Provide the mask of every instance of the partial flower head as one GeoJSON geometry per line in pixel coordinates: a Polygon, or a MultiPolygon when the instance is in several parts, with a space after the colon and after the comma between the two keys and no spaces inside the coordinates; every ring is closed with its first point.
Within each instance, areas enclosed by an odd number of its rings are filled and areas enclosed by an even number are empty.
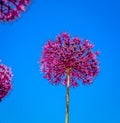
{"type": "Polygon", "coordinates": [[[41,69],[44,73],[45,74],[44,77],[48,79],[52,84],[57,84],[61,83],[64,85],[66,85],[67,81],[66,76],[67,69],[70,69],[70,85],[74,87],[78,86],[80,84],[76,81],[81,80],[83,84],[88,84],[92,83],[94,77],[98,74],[99,70],[99,64],[97,58],[97,57],[99,53],[98,51],[94,52],[93,53],[92,49],[94,46],[89,40],[85,40],[83,41],[78,37],[71,38],[69,34],[65,32],[64,31],[61,35],[57,36],[55,41],[51,40],[48,41],[44,46],[42,57],[40,61],[41,63],[41,69]]]}
{"type": "Polygon", "coordinates": [[[10,68],[5,65],[1,63],[0,64],[0,101],[8,94],[12,87],[11,81],[12,79],[12,73],[10,68]]]}
{"type": "Polygon", "coordinates": [[[0,0],[0,21],[10,21],[14,20],[19,17],[21,12],[25,11],[26,7],[30,2],[30,0],[0,0]]]}

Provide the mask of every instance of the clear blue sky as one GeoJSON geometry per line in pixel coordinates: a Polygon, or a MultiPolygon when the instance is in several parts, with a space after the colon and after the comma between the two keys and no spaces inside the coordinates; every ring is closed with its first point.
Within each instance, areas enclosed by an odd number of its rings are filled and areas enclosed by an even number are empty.
{"type": "Polygon", "coordinates": [[[13,83],[13,88],[9,95],[0,103],[0,123],[65,123],[65,87],[61,85],[57,86],[53,86],[49,84],[47,80],[42,77],[43,75],[40,71],[38,62],[42,52],[42,46],[46,43],[48,39],[55,39],[56,35],[64,31],[66,31],[72,35],[70,36],[78,36],[84,39],[88,39],[95,44],[95,50],[100,50],[101,54],[99,58],[100,62],[100,66],[101,70],[99,74],[95,79],[93,84],[89,86],[83,86],[82,84],[77,88],[71,88],[70,93],[70,123],[120,123],[120,64],[120,22],[120,4],[119,0],[104,0],[98,1],[84,0],[59,0],[61,1],[53,0],[32,0],[32,4],[28,8],[26,12],[22,14],[21,18],[17,19],[14,23],[0,23],[0,57],[3,63],[11,67],[14,75],[12,83],[13,83]]]}

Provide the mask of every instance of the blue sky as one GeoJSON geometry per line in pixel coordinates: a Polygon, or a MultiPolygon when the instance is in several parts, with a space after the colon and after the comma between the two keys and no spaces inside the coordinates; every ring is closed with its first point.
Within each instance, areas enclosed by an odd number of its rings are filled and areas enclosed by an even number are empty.
{"type": "Polygon", "coordinates": [[[78,88],[71,88],[70,93],[70,123],[104,123],[102,122],[111,123],[120,123],[120,78],[119,80],[120,72],[120,57],[119,53],[120,37],[120,4],[119,0],[110,0],[112,1],[104,0],[99,1],[83,0],[62,0],[58,1],[54,0],[46,0],[42,1],[38,0],[32,0],[32,2],[25,13],[23,13],[21,17],[14,22],[10,23],[0,23],[0,57],[3,63],[11,67],[14,75],[12,82],[13,88],[9,95],[0,103],[0,123],[65,123],[65,94],[66,90],[64,86],[61,85],[57,86],[53,86],[49,84],[47,80],[42,77],[43,75],[39,69],[39,59],[41,56],[42,50],[42,46],[46,43],[48,39],[55,39],[56,35],[64,31],[66,31],[72,35],[70,36],[78,36],[84,39],[88,39],[95,44],[95,50],[99,50],[101,53],[99,57],[100,63],[100,72],[98,76],[94,79],[94,83],[89,86],[85,86],[81,84],[78,88]]]}

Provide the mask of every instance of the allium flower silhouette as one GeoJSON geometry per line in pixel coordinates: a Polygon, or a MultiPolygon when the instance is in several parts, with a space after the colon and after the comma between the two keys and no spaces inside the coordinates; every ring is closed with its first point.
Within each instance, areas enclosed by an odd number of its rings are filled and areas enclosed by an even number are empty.
{"type": "Polygon", "coordinates": [[[30,3],[30,0],[0,0],[0,21],[5,21],[3,22],[7,21],[11,21],[14,20],[19,17],[21,12],[25,11],[26,6],[30,3]]]}
{"type": "Polygon", "coordinates": [[[10,68],[5,65],[1,63],[0,64],[0,101],[8,94],[12,87],[11,81],[12,79],[12,73],[10,68]]]}
{"type": "Polygon", "coordinates": [[[83,41],[78,37],[71,38],[69,34],[65,32],[64,31],[61,35],[57,36],[55,41],[51,40],[48,41],[44,46],[43,52],[41,60],[41,69],[44,73],[45,74],[44,77],[48,79],[50,83],[57,85],[57,84],[61,83],[67,87],[66,96],[66,123],[68,123],[69,95],[69,88],[72,87],[76,87],[80,84],[76,81],[78,80],[81,80],[83,84],[91,84],[93,80],[94,77],[98,74],[99,70],[99,64],[97,58],[97,57],[99,53],[98,51],[94,52],[93,53],[92,49],[94,46],[89,40],[85,40],[83,41]]]}

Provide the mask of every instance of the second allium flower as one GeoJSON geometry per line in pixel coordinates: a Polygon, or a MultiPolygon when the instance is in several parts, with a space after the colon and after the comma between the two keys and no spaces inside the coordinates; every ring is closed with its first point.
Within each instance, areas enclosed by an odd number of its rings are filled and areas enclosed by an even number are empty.
{"type": "Polygon", "coordinates": [[[12,76],[13,76],[10,68],[5,65],[1,63],[1,60],[0,62],[0,101],[8,94],[12,87],[11,80],[12,82],[12,76]]]}
{"type": "Polygon", "coordinates": [[[30,0],[0,0],[0,21],[5,21],[3,22],[8,21],[12,21],[19,17],[21,12],[25,11],[26,10],[26,6],[30,3],[30,0]]]}

